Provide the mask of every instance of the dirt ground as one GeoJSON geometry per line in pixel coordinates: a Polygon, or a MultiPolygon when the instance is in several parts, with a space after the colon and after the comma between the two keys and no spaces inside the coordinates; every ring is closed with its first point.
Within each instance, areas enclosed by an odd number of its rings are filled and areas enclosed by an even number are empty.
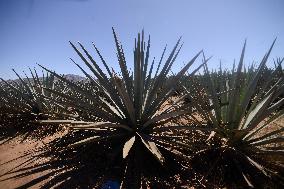
{"type": "MultiPolygon", "coordinates": [[[[51,137],[48,137],[40,141],[38,141],[28,140],[22,143],[19,143],[19,138],[16,138],[7,143],[0,145],[0,189],[13,189],[26,183],[33,179],[34,179],[46,173],[42,172],[38,174],[30,175],[22,178],[18,178],[16,179],[14,178],[8,179],[6,178],[16,175],[14,174],[10,174],[5,176],[1,176],[11,170],[12,170],[18,165],[24,162],[27,158],[27,157],[20,158],[10,162],[9,161],[21,156],[29,152],[33,152],[35,149],[44,145],[49,141],[54,139],[55,138],[60,137],[60,133],[55,135],[51,137]]],[[[283,127],[284,125],[284,118],[283,118],[274,123],[273,122],[273,127],[278,127],[276,128],[283,127]]],[[[31,187],[34,189],[39,189],[42,183],[31,187]]],[[[38,163],[33,161],[32,165],[33,164],[38,163]]],[[[267,132],[267,130],[263,130],[263,132],[267,132]]],[[[30,163],[27,165],[31,165],[32,164],[30,163]]]]}
{"type": "MultiPolygon", "coordinates": [[[[2,175],[17,169],[17,166],[25,162],[31,156],[23,156],[29,153],[35,154],[38,148],[43,146],[54,139],[63,135],[68,131],[64,131],[51,136],[47,137],[41,140],[37,140],[37,141],[29,139],[24,141],[25,142],[20,143],[20,137],[14,139],[7,143],[0,145],[0,189],[13,189],[18,187],[34,179],[49,172],[41,172],[41,173],[19,178],[13,178],[7,179],[16,175],[13,173],[2,176],[2,175]]],[[[40,162],[28,162],[27,164],[23,164],[23,166],[28,166],[33,165],[40,162]]],[[[38,189],[44,182],[40,184],[34,185],[31,189],[38,189]]],[[[40,161],[45,161],[44,159],[40,161]]]]}
{"type": "MultiPolygon", "coordinates": [[[[0,170],[0,175],[4,174],[13,169],[19,164],[23,163],[27,158],[24,157],[16,160],[12,162],[7,163],[3,165],[3,163],[4,163],[13,159],[21,156],[28,152],[31,152],[36,148],[41,145],[42,145],[42,142],[26,141],[22,143],[19,143],[17,138],[15,139],[14,139],[8,143],[3,145],[0,145],[0,165],[1,163],[0,170]]],[[[33,179],[37,178],[40,174],[31,175],[26,177],[16,179],[12,179],[4,180],[10,176],[12,176],[16,174],[12,174],[10,175],[1,177],[0,184],[0,188],[3,189],[12,189],[22,185],[33,179]]],[[[36,186],[32,188],[38,188],[41,186],[39,185],[36,186]]],[[[32,162],[35,163],[37,162],[32,162]]]]}

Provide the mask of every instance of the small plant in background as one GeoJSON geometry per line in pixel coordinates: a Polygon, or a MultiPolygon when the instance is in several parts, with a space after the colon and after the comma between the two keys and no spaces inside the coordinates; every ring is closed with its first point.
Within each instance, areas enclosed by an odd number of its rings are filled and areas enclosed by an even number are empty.
{"type": "Polygon", "coordinates": [[[13,69],[19,80],[8,82],[2,79],[0,94],[1,92],[0,103],[2,112],[0,113],[3,117],[1,129],[3,133],[1,137],[2,139],[6,138],[8,140],[20,135],[25,139],[27,137],[33,135],[40,138],[45,137],[45,134],[53,134],[58,131],[58,127],[49,126],[48,131],[43,127],[39,127],[38,124],[33,123],[34,121],[39,120],[59,118],[70,117],[72,112],[60,105],[60,97],[48,91],[54,89],[64,90],[59,82],[55,82],[55,77],[46,73],[39,77],[37,72],[30,69],[31,78],[25,73],[26,78],[23,78],[13,69]]]}

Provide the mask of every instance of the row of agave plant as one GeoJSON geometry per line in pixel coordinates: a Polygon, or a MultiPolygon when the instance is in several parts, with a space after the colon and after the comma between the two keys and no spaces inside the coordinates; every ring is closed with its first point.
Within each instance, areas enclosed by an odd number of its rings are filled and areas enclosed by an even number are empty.
{"type": "Polygon", "coordinates": [[[103,67],[98,64],[83,45],[79,43],[80,49],[70,42],[72,47],[89,69],[88,72],[72,59],[70,60],[86,75],[87,81],[74,82],[51,70],[39,65],[47,73],[40,77],[36,71],[30,70],[31,77],[26,74],[25,80],[17,72],[18,82],[2,80],[0,89],[1,141],[6,142],[12,138],[20,135],[37,139],[59,132],[61,135],[42,147],[24,155],[26,159],[20,165],[1,175],[1,181],[48,171],[18,188],[28,188],[42,182],[41,188],[104,188],[109,181],[116,181],[121,188],[180,188],[188,186],[214,188],[224,187],[233,188],[263,188],[267,187],[280,188],[284,186],[283,170],[284,156],[284,126],[275,122],[283,117],[284,74],[281,65],[284,59],[275,59],[275,69],[269,69],[265,66],[275,42],[275,40],[257,67],[252,66],[244,70],[245,42],[238,65],[231,70],[209,71],[207,65],[209,60],[201,50],[178,72],[172,74],[171,69],[181,49],[180,38],[166,59],[164,49],[156,67],[154,59],[150,61],[150,38],[145,42],[143,31],[135,41],[133,72],[128,68],[122,46],[113,30],[120,72],[117,72],[109,67],[97,47],[93,45],[103,67]],[[189,74],[189,69],[200,58],[202,62],[189,74]],[[41,159],[49,159],[35,164],[31,162],[41,159]],[[64,127],[69,132],[60,132],[64,127]]]}

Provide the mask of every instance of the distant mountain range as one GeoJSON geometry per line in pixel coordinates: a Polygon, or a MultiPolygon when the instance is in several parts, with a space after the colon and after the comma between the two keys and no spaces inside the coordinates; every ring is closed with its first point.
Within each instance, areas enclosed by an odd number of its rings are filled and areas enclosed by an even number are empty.
{"type": "MultiPolygon", "coordinates": [[[[85,78],[85,77],[73,74],[65,74],[64,77],[69,80],[75,82],[86,80],[88,78],[85,78]]],[[[17,79],[16,79],[12,80],[10,79],[5,81],[9,82],[13,81],[18,82],[21,80],[17,79]]],[[[24,77],[21,78],[24,80],[26,80],[26,78],[24,77]]],[[[42,78],[43,77],[39,77],[40,81],[42,78]]]]}
{"type": "Polygon", "coordinates": [[[82,76],[71,74],[67,74],[65,75],[64,75],[66,79],[67,79],[74,82],[85,80],[88,79],[82,76]]]}

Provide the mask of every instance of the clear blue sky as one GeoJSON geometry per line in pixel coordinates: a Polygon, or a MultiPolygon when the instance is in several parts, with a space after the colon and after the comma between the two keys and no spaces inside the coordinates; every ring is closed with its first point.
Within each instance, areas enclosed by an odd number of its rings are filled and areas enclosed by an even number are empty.
{"type": "Polygon", "coordinates": [[[146,33],[151,35],[152,44],[151,49],[151,57],[159,57],[165,44],[172,48],[179,36],[183,36],[184,46],[174,68],[178,68],[200,50],[204,49],[207,55],[213,55],[213,59],[209,62],[211,67],[217,66],[220,59],[225,66],[231,67],[234,57],[238,60],[245,37],[248,41],[246,60],[247,64],[254,60],[259,61],[270,45],[275,37],[279,37],[273,51],[271,58],[284,57],[284,0],[278,0],[187,0],[145,0],[141,1],[135,0],[48,0],[0,0],[0,77],[6,79],[15,77],[10,68],[14,68],[18,71],[27,70],[28,67],[34,67],[36,62],[61,73],[67,73],[82,74],[76,67],[70,64],[69,56],[78,60],[77,56],[68,43],[69,40],[82,42],[95,56],[91,43],[95,42],[112,67],[117,68],[114,42],[111,29],[114,26],[125,49],[128,63],[132,65],[132,53],[134,42],[137,32],[144,28],[146,33]]]}

